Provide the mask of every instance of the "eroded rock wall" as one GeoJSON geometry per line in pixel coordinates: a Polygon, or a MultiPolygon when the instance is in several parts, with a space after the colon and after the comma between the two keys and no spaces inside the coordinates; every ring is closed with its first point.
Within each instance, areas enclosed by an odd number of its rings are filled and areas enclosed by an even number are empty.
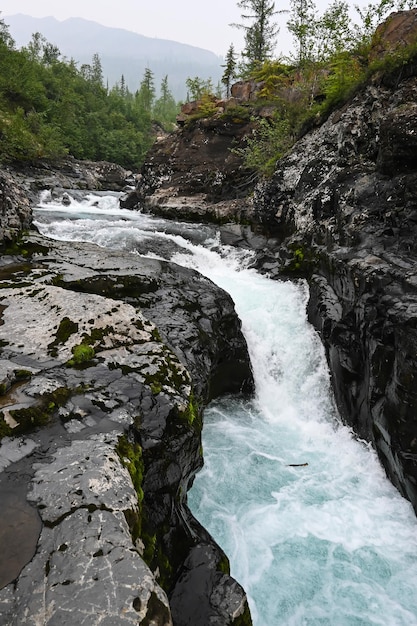
{"type": "Polygon", "coordinates": [[[273,273],[308,277],[311,287],[310,318],[321,333],[327,351],[336,397],[343,419],[354,427],[357,433],[374,444],[389,477],[417,510],[417,395],[416,391],[417,221],[417,162],[415,156],[417,81],[416,63],[414,59],[396,71],[378,75],[345,106],[333,112],[324,124],[305,135],[277,165],[273,178],[256,189],[254,200],[255,221],[262,232],[276,238],[280,244],[259,257],[260,266],[273,273]]]}
{"type": "Polygon", "coordinates": [[[4,241],[9,242],[17,238],[20,233],[30,227],[32,219],[32,213],[30,203],[26,194],[17,183],[14,177],[8,172],[4,171],[0,171],[0,242],[4,241]]]}
{"type": "Polygon", "coordinates": [[[245,145],[245,137],[253,130],[253,124],[249,118],[249,112],[240,110],[236,104],[228,110],[226,114],[189,121],[185,126],[152,147],[141,170],[136,190],[128,195],[121,203],[125,208],[139,208],[143,211],[164,217],[182,220],[221,223],[233,220],[245,220],[247,206],[245,199],[255,182],[254,172],[243,166],[243,158],[233,150],[245,145]]]}

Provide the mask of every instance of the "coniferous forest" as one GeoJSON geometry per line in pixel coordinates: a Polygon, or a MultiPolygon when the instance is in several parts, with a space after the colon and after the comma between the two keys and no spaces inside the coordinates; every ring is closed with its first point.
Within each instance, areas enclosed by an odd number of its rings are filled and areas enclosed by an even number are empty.
{"type": "Polygon", "coordinates": [[[157,120],[163,127],[172,128],[178,106],[170,92],[167,77],[161,82],[159,99],[155,97],[156,91],[151,70],[147,70],[136,92],[132,94],[125,85],[123,75],[119,82],[110,88],[104,85],[101,63],[98,55],[93,56],[91,64],[79,66],[72,60],[62,58],[59,49],[50,43],[39,33],[34,34],[29,45],[17,50],[4,21],[0,21],[0,162],[29,161],[40,159],[56,159],[69,154],[78,159],[106,160],[118,163],[128,168],[138,168],[153,140],[152,122],[157,120]]]}

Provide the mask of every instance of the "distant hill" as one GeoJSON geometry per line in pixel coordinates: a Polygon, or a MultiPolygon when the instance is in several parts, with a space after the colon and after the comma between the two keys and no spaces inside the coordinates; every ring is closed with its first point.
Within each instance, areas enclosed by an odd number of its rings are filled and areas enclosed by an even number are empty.
{"type": "Polygon", "coordinates": [[[10,33],[18,47],[27,45],[35,32],[39,32],[51,43],[58,47],[62,55],[69,59],[73,58],[80,66],[85,63],[90,63],[95,52],[99,54],[102,64],[104,79],[112,86],[124,76],[127,85],[131,91],[137,91],[147,66],[151,69],[155,78],[155,86],[158,91],[162,78],[167,74],[170,89],[177,100],[186,100],[186,78],[198,76],[206,80],[211,77],[215,86],[223,73],[221,66],[223,59],[210,51],[173,41],[147,37],[127,30],[107,27],[94,22],[79,18],[71,18],[60,22],[53,17],[37,18],[21,14],[2,17],[10,29],[10,33]]]}

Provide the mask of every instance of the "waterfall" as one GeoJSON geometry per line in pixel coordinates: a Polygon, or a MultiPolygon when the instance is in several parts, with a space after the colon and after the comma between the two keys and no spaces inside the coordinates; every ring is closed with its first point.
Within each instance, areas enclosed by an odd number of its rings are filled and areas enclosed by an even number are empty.
{"type": "Polygon", "coordinates": [[[341,423],[334,404],[323,346],[306,318],[307,288],[305,282],[273,281],[248,268],[248,253],[220,246],[213,228],[190,225],[177,225],[118,209],[114,197],[91,197],[64,209],[44,198],[36,213],[36,224],[42,233],[58,239],[89,241],[134,253],[139,241],[157,239],[159,252],[164,249],[160,242],[169,241],[177,250],[170,259],[198,270],[232,295],[248,344],[256,385],[254,399],[227,397],[213,402],[205,411],[203,435],[204,465],[189,494],[190,509],[230,557],[231,573],[246,589],[255,626],[357,626],[361,625],[408,626],[417,624],[417,523],[411,506],[387,480],[374,451],[341,423]]]}

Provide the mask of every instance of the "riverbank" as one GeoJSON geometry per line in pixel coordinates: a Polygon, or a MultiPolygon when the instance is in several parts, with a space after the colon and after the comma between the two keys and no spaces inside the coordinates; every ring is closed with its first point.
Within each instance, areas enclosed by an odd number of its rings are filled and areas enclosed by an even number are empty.
{"type": "MultiPolygon", "coordinates": [[[[222,392],[252,391],[252,378],[246,346],[230,297],[195,273],[168,263],[107,251],[87,244],[57,243],[32,232],[15,241],[6,242],[2,257],[1,387],[2,391],[0,491],[5,494],[14,489],[20,496],[1,513],[2,536],[13,554],[1,564],[0,613],[6,624],[21,624],[59,619],[64,623],[82,622],[87,614],[101,615],[113,624],[135,623],[182,624],[181,610],[172,616],[170,598],[175,594],[184,566],[196,576],[187,584],[181,581],[180,604],[192,606],[196,604],[195,585],[204,578],[208,599],[201,613],[201,625],[214,618],[221,624],[250,624],[245,592],[228,574],[228,561],[223,552],[193,518],[186,505],[186,491],[201,463],[201,411],[207,401],[222,392]],[[24,533],[25,522],[30,540],[25,552],[16,542],[12,530],[17,523],[24,533]],[[28,498],[31,515],[23,515],[28,498]],[[223,597],[221,604],[209,598],[223,597]]],[[[6,173],[7,191],[2,198],[16,198],[14,183],[6,173]]],[[[67,188],[61,197],[64,204],[82,191],[67,188]]],[[[54,184],[50,193],[58,193],[58,185],[54,184]]]]}

